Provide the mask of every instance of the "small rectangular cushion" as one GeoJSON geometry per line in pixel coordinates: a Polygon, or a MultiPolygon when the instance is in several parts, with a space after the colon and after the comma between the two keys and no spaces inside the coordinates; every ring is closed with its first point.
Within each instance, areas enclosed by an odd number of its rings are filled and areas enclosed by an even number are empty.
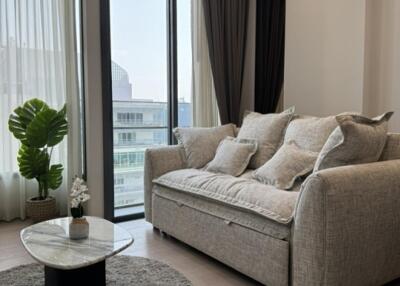
{"type": "Polygon", "coordinates": [[[279,147],[281,145],[286,128],[294,113],[294,109],[293,107],[277,114],[262,114],[255,112],[250,112],[244,117],[242,125],[236,138],[253,139],[257,140],[258,145],[258,149],[256,153],[250,161],[249,167],[255,169],[261,166],[272,157],[279,147]]]}
{"type": "Polygon", "coordinates": [[[214,159],[206,166],[206,170],[212,172],[228,174],[234,176],[238,176],[243,173],[246,169],[251,158],[257,150],[257,143],[255,140],[241,139],[237,139],[232,137],[228,137],[221,142],[218,147],[214,159]]]}
{"type": "Polygon", "coordinates": [[[365,163],[375,162],[379,160],[386,142],[387,137],[388,121],[394,112],[389,112],[372,119],[359,115],[337,115],[336,119],[339,125],[331,134],[321,151],[315,164],[314,171],[341,166],[365,163]]]}
{"type": "Polygon", "coordinates": [[[209,128],[184,128],[178,127],[174,129],[174,133],[177,139],[179,144],[183,145],[185,151],[186,159],[188,167],[195,168],[201,168],[214,158],[217,147],[222,140],[229,136],[234,137],[235,133],[235,124],[227,124],[221,126],[209,128]]]}
{"type": "Polygon", "coordinates": [[[283,144],[271,159],[254,172],[254,178],[263,183],[273,185],[278,188],[287,190],[292,188],[296,179],[309,173],[312,171],[319,153],[301,149],[292,141],[283,144]]]}
{"type": "Polygon", "coordinates": [[[236,178],[229,175],[212,173],[205,171],[194,169],[184,169],[167,173],[152,181],[156,184],[167,187],[194,195],[242,209],[262,216],[282,224],[287,224],[291,222],[296,201],[298,196],[298,192],[280,190],[272,186],[263,184],[255,180],[251,180],[240,178],[236,178]]]}

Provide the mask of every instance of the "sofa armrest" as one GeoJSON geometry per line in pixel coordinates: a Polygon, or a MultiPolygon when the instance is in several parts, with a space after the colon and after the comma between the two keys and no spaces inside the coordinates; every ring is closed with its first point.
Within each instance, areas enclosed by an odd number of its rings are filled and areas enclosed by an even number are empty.
{"type": "Polygon", "coordinates": [[[341,167],[323,170],[309,177],[303,185],[296,207],[293,228],[292,255],[292,275],[293,285],[381,285],[400,276],[400,160],[388,161],[341,167]]]}
{"type": "Polygon", "coordinates": [[[152,198],[153,180],[166,173],[171,171],[185,168],[186,166],[183,147],[179,145],[174,145],[172,146],[166,146],[162,147],[150,148],[146,149],[145,153],[144,176],[144,199],[145,217],[148,222],[152,222],[152,198]]]}

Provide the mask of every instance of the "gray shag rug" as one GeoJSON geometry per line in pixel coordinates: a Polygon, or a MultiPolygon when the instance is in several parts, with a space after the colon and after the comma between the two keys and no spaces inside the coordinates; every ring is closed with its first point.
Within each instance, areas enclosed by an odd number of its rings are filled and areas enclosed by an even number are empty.
{"type": "MultiPolygon", "coordinates": [[[[106,269],[107,285],[118,286],[126,286],[130,285],[141,286],[163,285],[168,286],[192,286],[191,282],[180,273],[166,264],[158,261],[141,257],[117,255],[106,260],[106,269]]],[[[15,286],[40,286],[44,285],[44,266],[37,263],[26,264],[19,266],[0,272],[0,285],[15,286]]]]}

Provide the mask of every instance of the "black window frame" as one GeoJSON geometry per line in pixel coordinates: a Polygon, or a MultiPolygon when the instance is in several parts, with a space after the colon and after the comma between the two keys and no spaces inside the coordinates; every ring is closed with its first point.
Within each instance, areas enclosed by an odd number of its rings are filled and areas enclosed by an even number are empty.
{"type": "MultiPolygon", "coordinates": [[[[103,123],[103,158],[104,164],[103,168],[104,184],[104,218],[113,222],[118,222],[142,218],[144,217],[144,212],[115,217],[114,196],[114,165],[113,150],[114,146],[113,131],[112,73],[111,64],[110,9],[110,0],[100,0],[100,19],[101,41],[102,79],[102,101],[103,123]]],[[[168,145],[177,144],[172,131],[178,124],[178,95],[177,76],[178,72],[177,57],[177,4],[176,0],[166,0],[167,26],[167,81],[168,85],[167,89],[168,107],[168,145]]]]}

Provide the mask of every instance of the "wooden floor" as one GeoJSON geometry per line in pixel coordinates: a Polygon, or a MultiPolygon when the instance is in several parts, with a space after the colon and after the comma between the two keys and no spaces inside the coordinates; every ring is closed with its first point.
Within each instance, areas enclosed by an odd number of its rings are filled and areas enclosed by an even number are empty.
{"type": "MultiPolygon", "coordinates": [[[[165,262],[186,276],[192,282],[194,286],[211,285],[225,286],[254,285],[261,285],[213,259],[178,241],[173,238],[163,235],[153,229],[152,225],[143,220],[138,220],[121,223],[119,225],[128,230],[133,236],[135,240],[134,244],[123,252],[124,255],[129,255],[146,257],[165,262]]],[[[20,241],[19,234],[20,230],[29,225],[30,221],[15,221],[8,223],[0,222],[0,271],[19,265],[34,262],[32,258],[25,251],[20,241]]]]}

